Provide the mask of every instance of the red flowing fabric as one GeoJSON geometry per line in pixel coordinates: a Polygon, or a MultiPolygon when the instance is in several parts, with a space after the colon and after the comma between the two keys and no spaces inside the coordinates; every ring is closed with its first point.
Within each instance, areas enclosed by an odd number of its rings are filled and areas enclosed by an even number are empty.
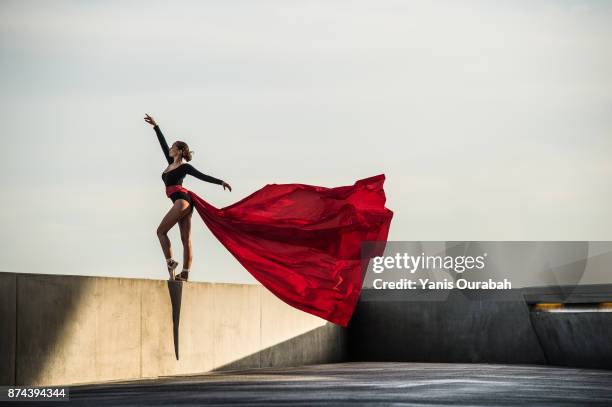
{"type": "Polygon", "coordinates": [[[193,192],[179,185],[165,187],[168,198],[174,191],[182,191],[189,194],[197,211],[211,232],[258,281],[280,299],[296,308],[344,327],[348,325],[360,295],[365,271],[370,257],[383,255],[393,212],[384,206],[386,199],[383,187],[385,176],[381,174],[356,181],[353,185],[331,188],[301,184],[268,184],[232,205],[219,209],[213,206],[193,192]],[[364,258],[361,244],[367,241],[376,242],[364,258]]]}

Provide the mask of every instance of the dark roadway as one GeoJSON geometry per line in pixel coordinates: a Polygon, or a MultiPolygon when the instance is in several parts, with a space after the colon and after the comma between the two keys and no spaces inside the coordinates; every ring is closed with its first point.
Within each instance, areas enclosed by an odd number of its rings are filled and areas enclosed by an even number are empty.
{"type": "Polygon", "coordinates": [[[324,405],[383,405],[506,406],[510,405],[571,406],[593,405],[612,406],[612,371],[604,370],[525,365],[418,363],[380,362],[353,362],[284,368],[267,368],[207,373],[195,376],[176,376],[145,380],[90,385],[70,386],[70,402],[54,403],[45,402],[40,405],[100,405],[105,406],[128,405],[282,405],[301,406],[324,405]]]}

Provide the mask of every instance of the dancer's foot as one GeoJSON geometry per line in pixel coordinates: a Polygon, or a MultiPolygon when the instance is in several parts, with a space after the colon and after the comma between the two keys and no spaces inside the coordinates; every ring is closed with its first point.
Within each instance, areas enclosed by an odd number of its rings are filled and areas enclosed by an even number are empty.
{"type": "Polygon", "coordinates": [[[177,275],[175,279],[177,281],[188,281],[188,279],[189,269],[185,269],[183,268],[180,274],[177,275]]]}
{"type": "Polygon", "coordinates": [[[170,259],[166,259],[167,261],[168,271],[170,276],[169,280],[172,281],[176,280],[175,270],[179,263],[171,258],[170,259]]]}

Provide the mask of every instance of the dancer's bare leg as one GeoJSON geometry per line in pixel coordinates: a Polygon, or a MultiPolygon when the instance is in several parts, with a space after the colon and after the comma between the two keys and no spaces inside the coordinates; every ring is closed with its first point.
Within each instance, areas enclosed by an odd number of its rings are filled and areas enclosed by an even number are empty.
{"type": "Polygon", "coordinates": [[[179,220],[179,224],[181,239],[183,246],[183,269],[190,269],[192,261],[192,252],[191,229],[191,219],[193,212],[191,212],[184,216],[179,220]]]}
{"type": "Polygon", "coordinates": [[[164,254],[167,260],[172,257],[171,244],[167,234],[170,229],[183,217],[189,212],[189,203],[183,199],[177,199],[162,220],[157,229],[157,234],[164,254]]]}

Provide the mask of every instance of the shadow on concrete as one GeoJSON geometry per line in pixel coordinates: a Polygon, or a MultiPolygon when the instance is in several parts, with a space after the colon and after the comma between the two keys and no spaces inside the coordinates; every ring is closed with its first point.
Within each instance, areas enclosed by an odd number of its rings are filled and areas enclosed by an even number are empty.
{"type": "Polygon", "coordinates": [[[15,368],[16,356],[16,331],[17,327],[16,314],[16,299],[17,291],[16,274],[0,272],[0,384],[7,385],[14,385],[16,372],[15,368]]]}
{"type": "Polygon", "coordinates": [[[88,292],[94,292],[95,279],[65,275],[59,276],[36,274],[25,275],[17,274],[16,281],[16,314],[24,317],[16,318],[16,357],[20,364],[19,368],[15,365],[15,384],[39,382],[44,375],[51,357],[60,345],[63,338],[68,335],[70,330],[79,326],[76,315],[83,301],[83,296],[88,292]],[[72,320],[72,324],[65,323],[72,320]]]}
{"type": "Polygon", "coordinates": [[[275,367],[286,367],[299,366],[307,364],[332,363],[346,362],[346,329],[338,330],[337,326],[329,322],[322,326],[297,336],[276,344],[244,357],[217,367],[211,370],[212,372],[234,370],[242,370],[250,368],[275,367]]]}
{"type": "Polygon", "coordinates": [[[183,282],[171,281],[169,280],[167,283],[168,290],[171,302],[172,310],[173,335],[174,343],[174,347],[176,360],[179,360],[179,337],[180,317],[182,294],[183,282]]]}

